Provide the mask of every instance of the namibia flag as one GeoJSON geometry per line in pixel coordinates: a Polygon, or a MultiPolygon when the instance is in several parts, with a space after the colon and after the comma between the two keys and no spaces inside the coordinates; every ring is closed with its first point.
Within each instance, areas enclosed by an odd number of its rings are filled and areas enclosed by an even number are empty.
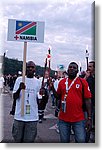
{"type": "Polygon", "coordinates": [[[36,22],[26,21],[16,21],[16,34],[29,35],[35,36],[36,34],[36,27],[37,23],[36,22]]]}

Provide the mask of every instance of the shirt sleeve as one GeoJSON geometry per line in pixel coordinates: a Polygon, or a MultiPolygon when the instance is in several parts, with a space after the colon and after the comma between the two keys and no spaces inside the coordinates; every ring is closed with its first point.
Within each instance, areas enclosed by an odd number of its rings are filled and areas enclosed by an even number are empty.
{"type": "Polygon", "coordinates": [[[84,98],[91,98],[91,94],[90,89],[86,80],[85,79],[81,79],[83,80],[82,83],[83,81],[84,91],[84,98]]]}
{"type": "Polygon", "coordinates": [[[38,86],[37,91],[38,93],[41,87],[41,83],[40,80],[37,80],[38,86]]]}
{"type": "Polygon", "coordinates": [[[15,82],[13,90],[13,93],[15,93],[18,89],[21,81],[19,77],[18,77],[15,82]]]}
{"type": "Polygon", "coordinates": [[[39,86],[41,89],[42,84],[42,80],[43,78],[42,77],[38,79],[39,81],[39,86]]]}
{"type": "Polygon", "coordinates": [[[62,91],[61,88],[61,81],[59,81],[57,90],[57,94],[61,96],[62,91]]]}

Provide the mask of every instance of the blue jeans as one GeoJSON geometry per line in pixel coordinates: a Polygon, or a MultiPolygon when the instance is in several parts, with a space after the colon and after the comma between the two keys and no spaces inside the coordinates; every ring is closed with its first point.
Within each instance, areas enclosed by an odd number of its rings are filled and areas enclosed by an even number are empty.
{"type": "Polygon", "coordinates": [[[59,125],[60,139],[62,143],[69,143],[70,142],[71,128],[71,126],[73,130],[75,135],[75,141],[78,143],[85,143],[86,136],[85,125],[85,121],[83,120],[84,121],[74,122],[66,122],[62,120],[59,120],[59,125]]]}
{"type": "Polygon", "coordinates": [[[37,131],[37,121],[29,121],[27,122],[15,120],[14,121],[12,129],[12,134],[14,139],[16,143],[32,143],[33,142],[34,144],[35,137],[36,139],[37,131]]]}
{"type": "Polygon", "coordinates": [[[52,102],[52,106],[56,105],[55,104],[55,98],[53,94],[51,94],[52,102]]]}

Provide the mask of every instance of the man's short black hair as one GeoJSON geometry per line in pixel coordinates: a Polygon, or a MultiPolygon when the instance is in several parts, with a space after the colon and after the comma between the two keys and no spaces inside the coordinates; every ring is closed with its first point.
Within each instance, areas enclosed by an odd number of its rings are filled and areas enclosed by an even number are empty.
{"type": "Polygon", "coordinates": [[[28,61],[26,64],[27,69],[30,65],[31,66],[36,67],[35,63],[32,61],[28,61]]]}
{"type": "Polygon", "coordinates": [[[88,63],[92,63],[94,68],[95,68],[95,61],[91,61],[88,63]]]}
{"type": "Polygon", "coordinates": [[[78,70],[78,64],[76,62],[72,62],[68,65],[73,64],[75,64],[77,67],[78,70]]]}

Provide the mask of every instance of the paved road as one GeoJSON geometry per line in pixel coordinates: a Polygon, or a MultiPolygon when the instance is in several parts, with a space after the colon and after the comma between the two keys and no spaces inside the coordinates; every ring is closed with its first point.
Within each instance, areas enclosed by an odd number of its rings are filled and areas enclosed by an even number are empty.
{"type": "MultiPolygon", "coordinates": [[[[51,104],[51,100],[50,98],[45,111],[45,115],[46,121],[45,119],[42,123],[38,123],[38,131],[37,136],[35,142],[38,143],[58,143],[60,142],[60,138],[58,133],[56,131],[55,126],[57,122],[57,118],[54,115],[55,109],[52,108],[51,104]]],[[[0,127],[2,127],[2,130],[1,128],[3,135],[3,137],[1,142],[4,143],[12,143],[14,142],[11,131],[12,131],[13,117],[14,116],[9,115],[9,113],[11,109],[13,100],[12,99],[12,93],[6,91],[6,93],[5,94],[1,94],[0,97],[0,101],[1,99],[2,100],[2,104],[1,106],[1,100],[0,102],[0,127]]],[[[71,143],[75,142],[74,141],[74,137],[75,136],[71,135],[71,143]]],[[[91,140],[90,142],[92,142],[91,140]]]]}

